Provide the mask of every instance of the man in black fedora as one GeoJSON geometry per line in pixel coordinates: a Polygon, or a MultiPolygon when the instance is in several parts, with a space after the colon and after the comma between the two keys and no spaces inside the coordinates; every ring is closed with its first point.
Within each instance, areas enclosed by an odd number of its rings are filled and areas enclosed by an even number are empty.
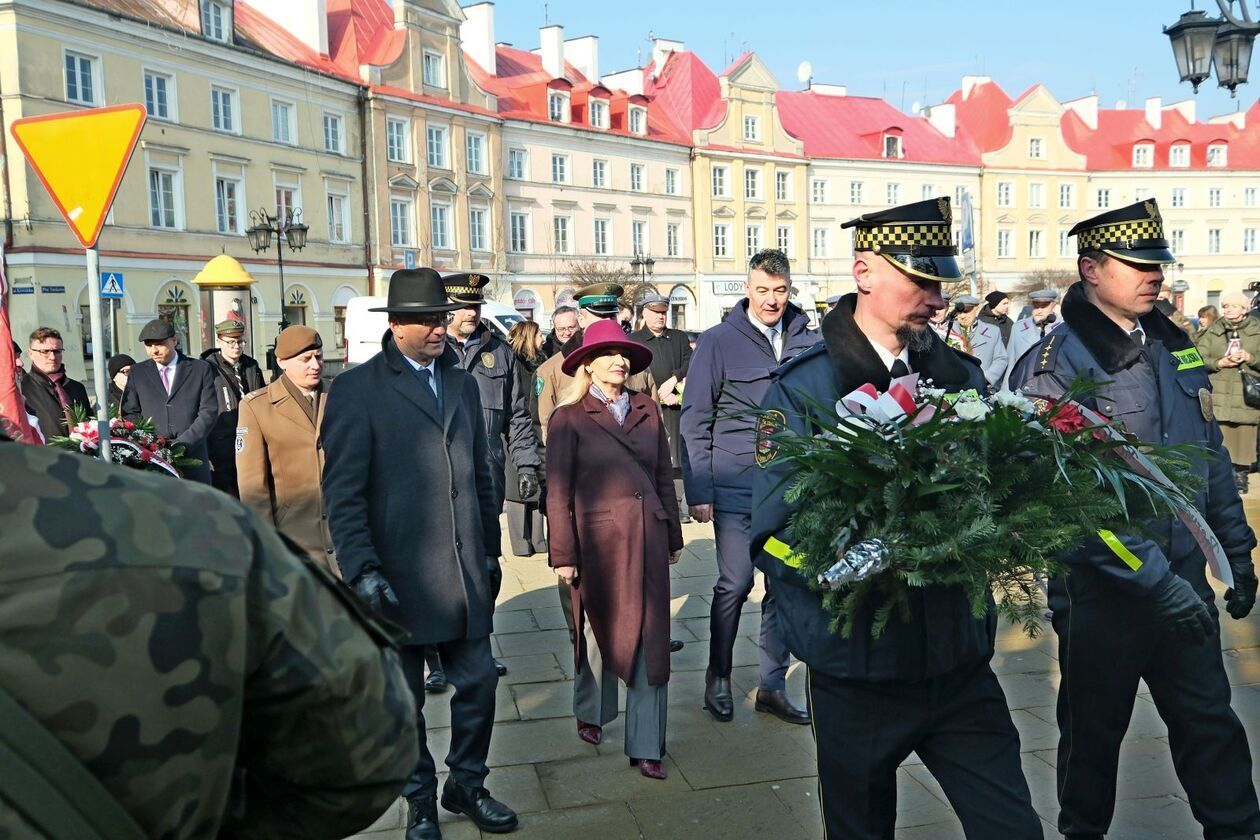
{"type": "Polygon", "coordinates": [[[446,341],[447,314],[463,306],[448,300],[440,274],[429,268],[396,271],[391,277],[387,305],[374,310],[388,312],[389,329],[382,338],[382,353],[336,377],[328,395],[321,436],[325,459],[322,481],[331,534],[344,577],[365,601],[407,630],[401,658],[416,702],[420,759],[404,791],[410,806],[407,839],[438,838],[436,765],[426,745],[423,645],[436,645],[455,693],[451,702],[450,776],[440,799],[445,809],[468,815],[483,832],[507,832],[517,827],[516,813],[490,796],[484,785],[498,680],[489,644],[494,593],[501,575],[498,512],[478,388],[446,341]]]}

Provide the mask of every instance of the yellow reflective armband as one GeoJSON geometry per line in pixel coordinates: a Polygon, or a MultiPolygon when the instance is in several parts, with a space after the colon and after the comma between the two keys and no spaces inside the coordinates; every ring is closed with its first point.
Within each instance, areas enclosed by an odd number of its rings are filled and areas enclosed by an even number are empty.
{"type": "Polygon", "coordinates": [[[1136,573],[1143,565],[1142,561],[1127,548],[1114,533],[1108,530],[1100,530],[1098,534],[1105,544],[1128,566],[1136,573]]]}
{"type": "Polygon", "coordinates": [[[1198,350],[1194,346],[1183,350],[1171,351],[1171,354],[1178,364],[1177,369],[1178,371],[1202,367],[1204,366],[1204,362],[1198,350]]]}
{"type": "Polygon", "coordinates": [[[790,546],[773,536],[768,538],[763,548],[769,554],[791,568],[799,569],[804,559],[804,555],[796,554],[790,546]]]}

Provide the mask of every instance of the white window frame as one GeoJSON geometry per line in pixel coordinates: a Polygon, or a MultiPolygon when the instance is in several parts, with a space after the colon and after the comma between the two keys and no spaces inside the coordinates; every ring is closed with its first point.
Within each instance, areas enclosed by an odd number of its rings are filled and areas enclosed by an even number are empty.
{"type": "Polygon", "coordinates": [[[1223,143],[1213,143],[1208,145],[1207,150],[1206,165],[1210,168],[1223,168],[1228,166],[1228,145],[1223,143]]]}
{"type": "Polygon", "coordinates": [[[570,95],[567,91],[556,90],[548,90],[548,117],[553,122],[567,123],[571,121],[570,95]]]}
{"type": "Polygon", "coordinates": [[[1223,206],[1223,188],[1217,187],[1211,187],[1208,192],[1208,208],[1218,208],[1223,206]]]}
{"type": "Polygon", "coordinates": [[[1182,208],[1186,206],[1187,189],[1183,187],[1175,187],[1171,189],[1170,200],[1170,207],[1177,208],[1182,208]]]}
{"type": "Polygon", "coordinates": [[[900,159],[904,157],[904,148],[903,137],[893,134],[884,134],[882,140],[881,146],[882,156],[887,159],[900,159]]]}
{"type": "Polygon", "coordinates": [[[422,49],[422,81],[424,86],[447,90],[446,58],[440,51],[422,49]],[[435,68],[436,73],[430,73],[435,68]]]}
{"type": "Polygon", "coordinates": [[[1033,228],[1028,231],[1028,255],[1030,259],[1041,259],[1045,257],[1044,236],[1044,231],[1039,228],[1033,228]]]}
{"type": "Polygon", "coordinates": [[[641,192],[646,191],[646,165],[638,163],[630,163],[630,191],[641,192]]]}
{"type": "Polygon", "coordinates": [[[103,86],[101,78],[101,61],[99,56],[76,50],[63,49],[62,67],[63,79],[63,93],[66,101],[91,106],[99,106],[103,104],[103,86]],[[83,98],[82,69],[86,63],[90,77],[90,98],[83,98]],[[71,76],[67,63],[70,58],[75,59],[74,80],[76,94],[72,97],[70,89],[71,76]]]}
{"type": "Polygon", "coordinates": [[[651,244],[649,238],[649,225],[647,219],[632,219],[631,224],[631,242],[632,252],[636,255],[645,255],[651,252],[651,244]]]}
{"type": "Polygon", "coordinates": [[[996,254],[999,259],[1013,259],[1015,255],[1012,246],[1014,230],[1010,228],[1000,228],[997,230],[996,243],[996,254]]]}
{"type": "Polygon", "coordinates": [[[792,254],[792,247],[794,236],[794,229],[792,225],[778,225],[776,229],[776,247],[791,259],[792,254]]]}
{"type": "Polygon", "coordinates": [[[328,217],[328,241],[332,244],[348,244],[352,238],[350,196],[351,184],[348,180],[325,178],[325,185],[326,200],[325,204],[328,217]],[[337,211],[334,207],[334,198],[339,199],[340,209],[340,218],[336,218],[337,211]]]}
{"type": "Polygon", "coordinates": [[[763,238],[764,228],[762,224],[745,224],[745,233],[746,258],[750,260],[758,252],[763,249],[763,238]]]}
{"type": "Polygon", "coordinates": [[[777,202],[791,202],[792,198],[792,174],[790,170],[775,169],[775,198],[777,202]]]}
{"type": "Polygon", "coordinates": [[[1134,197],[1136,201],[1144,201],[1152,196],[1152,189],[1148,187],[1136,187],[1134,197]]]}
{"type": "Polygon", "coordinates": [[[895,206],[901,204],[901,184],[898,182],[887,182],[886,187],[886,203],[890,206],[895,206]]]}
{"type": "Polygon", "coordinates": [[[1058,257],[1071,257],[1070,238],[1067,228],[1058,229],[1058,257]]]}
{"type": "Polygon", "coordinates": [[[297,107],[296,103],[290,100],[276,97],[271,97],[269,101],[271,128],[271,141],[292,146],[298,145],[298,131],[296,115],[297,107]],[[278,121],[277,108],[284,109],[284,118],[278,121]]]}
{"type": "Polygon", "coordinates": [[[301,177],[299,173],[287,170],[272,169],[273,181],[272,199],[278,216],[285,216],[278,200],[280,190],[288,190],[293,194],[287,210],[303,206],[301,177]]]}
{"type": "Polygon", "coordinates": [[[552,183],[565,184],[569,183],[569,156],[566,154],[552,153],[551,158],[551,175],[552,183]]]}
{"type": "Polygon", "coordinates": [[[715,165],[711,166],[711,175],[712,197],[727,199],[731,198],[730,183],[730,177],[731,167],[728,165],[715,165]]]}
{"type": "Polygon", "coordinates": [[[1242,247],[1243,253],[1256,253],[1256,227],[1243,228],[1242,247]]]}
{"type": "Polygon", "coordinates": [[[960,213],[962,208],[964,195],[967,193],[967,187],[961,185],[955,186],[954,195],[954,212],[960,213]]]}
{"type": "Polygon", "coordinates": [[[850,181],[849,187],[850,189],[850,204],[857,205],[865,204],[865,181],[850,181]]]}
{"type": "Polygon", "coordinates": [[[572,254],[574,245],[573,240],[573,216],[559,214],[552,217],[552,249],[554,254],[572,254]]]}
{"type": "Polygon", "coordinates": [[[528,162],[529,158],[527,149],[516,147],[511,147],[508,151],[508,167],[507,178],[517,180],[524,180],[528,178],[528,162]]]}
{"type": "Polygon", "coordinates": [[[743,119],[743,140],[747,142],[761,142],[760,120],[758,116],[752,115],[745,115],[743,119]]]}
{"type": "Polygon", "coordinates": [[[1169,159],[1169,166],[1176,168],[1185,168],[1189,167],[1190,163],[1191,148],[1189,143],[1177,143],[1170,146],[1169,159]]]}
{"type": "Polygon", "coordinates": [[[811,258],[816,259],[829,259],[831,254],[830,243],[830,232],[829,228],[821,226],[816,226],[811,228],[811,258]]]}
{"type": "Polygon", "coordinates": [[[343,115],[332,112],[324,111],[322,117],[322,123],[324,146],[324,152],[341,155],[345,155],[345,120],[343,115]],[[335,138],[330,138],[330,125],[335,127],[335,138]],[[330,139],[336,140],[330,145],[330,139]]]}
{"type": "Polygon", "coordinates": [[[646,136],[647,132],[647,108],[637,105],[631,105],[628,109],[628,128],[631,133],[642,136],[646,136]]]}
{"type": "Polygon", "coordinates": [[[666,226],[666,255],[669,257],[681,257],[681,224],[677,222],[669,222],[666,226]]]}
{"type": "Polygon", "coordinates": [[[1257,187],[1244,187],[1244,206],[1249,208],[1257,206],[1258,191],[1257,187]]]}
{"type": "Polygon", "coordinates": [[[607,188],[608,184],[607,172],[608,168],[608,160],[595,157],[592,161],[592,186],[595,188],[607,188]]]}
{"type": "Polygon", "coordinates": [[[729,249],[730,247],[730,223],[714,223],[712,227],[713,251],[714,258],[726,259],[730,257],[729,249]]]}
{"type": "Polygon", "coordinates": [[[246,201],[244,178],[239,175],[226,174],[216,171],[213,176],[214,186],[213,195],[214,199],[215,229],[218,233],[228,235],[243,235],[245,231],[246,201]],[[231,215],[235,215],[235,224],[225,227],[222,223],[223,219],[220,213],[220,183],[233,187],[234,203],[233,211],[231,215]]]}
{"type": "Polygon", "coordinates": [[[426,124],[426,164],[429,168],[445,170],[451,170],[450,149],[450,126],[442,124],[426,124]]]}
{"type": "Polygon", "coordinates": [[[1095,195],[1095,201],[1096,209],[1109,209],[1111,202],[1111,188],[1096,188],[1095,195]]]}
{"type": "Polygon", "coordinates": [[[1030,137],[1028,141],[1028,158],[1035,160],[1045,160],[1045,145],[1044,138],[1040,137],[1030,137]]]}
{"type": "Polygon", "coordinates": [[[1207,253],[1210,255],[1219,255],[1221,252],[1222,229],[1218,228],[1209,228],[1207,232],[1207,253]]]}
{"type": "Polygon", "coordinates": [[[210,40],[225,43],[231,43],[233,28],[232,4],[221,0],[200,0],[200,20],[202,36],[210,40]],[[207,25],[214,20],[211,16],[211,11],[217,11],[221,16],[218,21],[218,31],[207,25]]]}
{"type": "Polygon", "coordinates": [[[827,179],[819,177],[811,178],[810,204],[824,204],[828,203],[829,184],[827,179]]]}
{"type": "Polygon", "coordinates": [[[489,170],[487,164],[488,137],[486,133],[468,130],[465,136],[466,162],[466,169],[468,173],[478,175],[489,175],[489,170]]]}
{"type": "Polygon", "coordinates": [[[470,204],[468,209],[469,225],[469,251],[481,253],[490,251],[490,227],[492,212],[492,207],[486,204],[470,204]],[[480,218],[480,224],[477,223],[478,214],[480,218]]]}
{"type": "Polygon", "coordinates": [[[1137,143],[1133,145],[1132,158],[1132,166],[1135,168],[1151,168],[1153,165],[1154,151],[1154,145],[1150,143],[1137,143]]]}
{"type": "Polygon", "coordinates": [[[1046,184],[1043,182],[1030,182],[1028,185],[1028,207],[1031,209],[1045,209],[1046,202],[1045,193],[1046,184]]]}
{"type": "Polygon", "coordinates": [[[675,168],[665,168],[665,194],[670,195],[678,195],[678,182],[679,170],[675,168]]]}
{"type": "Polygon", "coordinates": [[[411,121],[403,117],[387,116],[386,121],[387,158],[388,162],[409,164],[412,162],[411,135],[411,121]],[[394,137],[398,138],[398,144],[391,142],[394,137]],[[390,147],[397,145],[396,150],[390,147]],[[392,128],[399,129],[391,132],[392,128]]]}
{"type": "Polygon", "coordinates": [[[762,186],[762,169],[755,167],[746,167],[744,171],[745,176],[744,183],[744,196],[746,200],[763,201],[762,186]]]}
{"type": "Polygon", "coordinates": [[[530,253],[530,246],[532,234],[531,225],[531,215],[526,211],[509,211],[509,223],[508,227],[509,237],[509,253],[530,253]],[[518,232],[522,238],[518,244],[517,238],[518,232]]]}
{"type": "Polygon", "coordinates": [[[1015,186],[1013,182],[1007,181],[999,181],[996,185],[996,207],[1009,208],[1014,206],[1014,202],[1015,186]]]}
{"type": "Polygon", "coordinates": [[[415,217],[414,213],[415,201],[414,196],[395,194],[390,194],[389,203],[391,239],[391,247],[398,248],[412,248],[414,241],[415,217]],[[400,207],[402,211],[401,220],[398,213],[400,207]]]}
{"type": "Polygon", "coordinates": [[[457,250],[452,221],[452,204],[448,201],[439,201],[430,199],[430,241],[432,250],[452,251],[457,250]]]}
{"type": "Polygon", "coordinates": [[[1059,209],[1074,209],[1076,202],[1076,195],[1075,184],[1069,183],[1062,183],[1059,187],[1059,209]]]}
{"type": "Polygon", "coordinates": [[[173,123],[178,123],[177,76],[173,73],[145,66],[142,70],[142,87],[148,118],[173,123]],[[150,78],[154,79],[152,100],[155,106],[157,101],[157,89],[156,80],[161,78],[165,83],[166,114],[159,113],[157,107],[150,107],[150,78]]]}
{"type": "Polygon", "coordinates": [[[604,218],[597,218],[593,220],[593,253],[597,256],[606,256],[610,254],[610,243],[611,239],[610,235],[611,220],[604,218]]]}
{"type": "Polygon", "coordinates": [[[936,197],[937,191],[935,185],[930,183],[921,184],[921,200],[930,200],[936,197]]]}
{"type": "Polygon", "coordinates": [[[210,91],[211,101],[211,126],[213,130],[223,133],[238,135],[242,133],[239,89],[218,85],[211,85],[210,91]],[[223,105],[224,97],[226,97],[228,116],[231,122],[226,128],[222,124],[223,105]],[[216,124],[215,115],[215,106],[216,94],[219,100],[219,124],[216,124]]]}
{"type": "Polygon", "coordinates": [[[1170,248],[1176,256],[1184,253],[1185,233],[1183,229],[1174,229],[1169,231],[1169,237],[1170,248]]]}
{"type": "MultiPolygon", "coordinates": [[[[185,217],[182,160],[177,166],[148,162],[146,172],[146,193],[148,201],[148,226],[156,230],[185,230],[185,217]],[[155,172],[170,176],[171,208],[171,224],[154,224],[153,217],[154,208],[153,199],[152,179],[155,172]]],[[[161,210],[161,215],[165,216],[165,206],[161,210]]]]}
{"type": "Polygon", "coordinates": [[[609,126],[609,102],[601,97],[591,97],[589,100],[589,120],[591,126],[601,129],[607,129],[609,126]]]}

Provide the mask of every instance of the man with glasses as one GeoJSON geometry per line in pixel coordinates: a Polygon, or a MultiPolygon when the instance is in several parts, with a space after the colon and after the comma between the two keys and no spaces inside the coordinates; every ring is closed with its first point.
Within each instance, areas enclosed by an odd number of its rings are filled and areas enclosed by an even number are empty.
{"type": "Polygon", "coordinates": [[[22,379],[21,388],[24,397],[38,419],[40,427],[46,439],[67,434],[72,423],[71,419],[76,413],[85,418],[91,417],[91,405],[84,385],[68,377],[63,361],[64,343],[61,334],[54,328],[40,327],[31,333],[28,351],[30,370],[22,379]]]}
{"type": "Polygon", "coordinates": [[[234,320],[225,320],[215,325],[219,345],[202,353],[200,358],[211,366],[215,376],[215,391],[219,409],[219,416],[208,440],[212,485],[218,489],[239,498],[235,450],[237,421],[240,401],[246,395],[265,386],[261,368],[255,359],[244,353],[244,323],[234,320]]]}

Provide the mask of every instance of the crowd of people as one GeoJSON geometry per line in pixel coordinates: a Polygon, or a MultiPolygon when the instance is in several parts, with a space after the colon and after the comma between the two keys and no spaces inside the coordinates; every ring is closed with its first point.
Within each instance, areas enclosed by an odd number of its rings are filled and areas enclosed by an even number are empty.
{"type": "MultiPolygon", "coordinates": [[[[1240,506],[1260,424],[1260,328],[1243,293],[1223,295],[1218,319],[1203,311],[1193,337],[1157,306],[1170,254],[1153,200],[1108,212],[1077,224],[1079,281],[1066,290],[1032,290],[1024,316],[1011,317],[1011,294],[950,295],[962,278],[951,241],[947,197],[870,213],[844,224],[854,232],[854,293],[832,299],[818,329],[792,300],[790,261],[772,248],[751,257],[743,300],[696,341],[667,325],[669,300],[655,295],[638,300],[639,330],[627,325],[623,287],[593,283],[553,313],[550,335],[526,320],[502,338],[481,320],[487,276],[404,268],[390,278],[380,354],[327,380],[319,332],[291,325],[275,341],[280,374],[267,385],[236,320],[216,324],[217,346],[194,359],[181,352],[171,323],[154,319],[139,334],[147,358],[111,357],[108,404],[125,419],[147,421],[201,462],[178,487],[36,448],[1,445],[0,562],[23,594],[0,600],[0,703],[7,691],[117,799],[142,835],[190,836],[264,825],[305,836],[338,836],[361,828],[400,790],[408,802],[407,840],[439,839],[438,804],[493,834],[515,830],[519,815],[486,788],[498,679],[506,673],[489,643],[503,576],[501,513],[514,556],[546,555],[574,646],[573,736],[597,745],[619,712],[619,682],[626,686],[624,752],[634,772],[664,780],[671,652],[669,567],[681,557],[684,522],[711,527],[717,551],[703,707],[722,724],[735,718],[732,653],[756,568],[764,573],[755,712],[814,729],[826,837],[891,838],[896,818],[896,768],[915,751],[943,788],[969,838],[1038,838],[1043,835],[1020,764],[1019,738],[991,665],[997,619],[973,614],[960,587],[926,586],[912,600],[909,619],[872,638],[867,614],[847,639],[832,632],[818,592],[794,567],[790,505],[774,457],[760,457],[754,409],[779,412],[797,430],[811,429],[811,411],[866,383],[885,391],[893,378],[917,371],[948,391],[1027,387],[1053,398],[1083,375],[1105,383],[1094,408],[1145,440],[1209,444],[1193,499],[1220,541],[1236,582],[1224,600],[1230,617],[1243,619],[1255,604],[1254,537],[1240,506]],[[152,757],[117,732],[124,716],[116,701],[100,700],[88,726],[65,712],[101,680],[151,687],[153,727],[175,733],[184,703],[199,698],[214,710],[152,757]],[[21,630],[50,621],[55,610],[88,610],[92,598],[116,599],[110,631],[97,641],[21,630]],[[427,694],[452,690],[448,776],[441,791],[424,712],[427,694]],[[788,696],[786,678],[793,656],[807,666],[807,704],[788,696]],[[86,666],[67,652],[98,646],[89,678],[60,672],[86,666]],[[68,547],[95,530],[110,536],[82,558],[68,547]],[[187,783],[159,788],[152,777],[165,762],[187,783]],[[82,516],[109,491],[114,518],[82,516]],[[188,660],[205,674],[163,677],[188,660]]],[[[1199,552],[1183,525],[1171,520],[1081,546],[1064,556],[1071,572],[1049,582],[1049,604],[1060,647],[1059,830],[1068,837],[1102,837],[1112,820],[1120,747],[1141,678],[1166,722],[1176,770],[1206,837],[1252,837],[1260,827],[1246,736],[1233,711],[1221,658],[1218,613],[1199,552]]],[[[22,394],[45,437],[60,434],[91,409],[85,387],[66,376],[61,335],[45,327],[31,334],[22,394]]],[[[2,828],[52,825],[59,806],[17,804],[2,828]]]]}

